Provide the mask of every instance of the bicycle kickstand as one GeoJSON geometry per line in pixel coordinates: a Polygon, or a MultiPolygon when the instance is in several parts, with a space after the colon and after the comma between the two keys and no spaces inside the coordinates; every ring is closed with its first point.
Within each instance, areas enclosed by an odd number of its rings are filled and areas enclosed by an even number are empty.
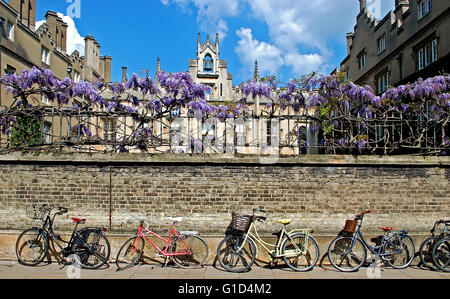
{"type": "Polygon", "coordinates": [[[165,258],[164,268],[163,266],[164,270],[168,269],[167,268],[167,266],[169,259],[169,258],[167,255],[165,258]]]}

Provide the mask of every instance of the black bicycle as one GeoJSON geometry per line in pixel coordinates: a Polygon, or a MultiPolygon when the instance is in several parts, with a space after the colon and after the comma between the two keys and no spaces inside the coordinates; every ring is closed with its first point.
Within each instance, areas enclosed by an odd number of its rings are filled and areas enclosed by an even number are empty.
{"type": "MultiPolygon", "coordinates": [[[[440,242],[444,237],[449,235],[450,220],[440,220],[436,221],[433,227],[430,232],[430,236],[422,242],[419,250],[419,254],[421,262],[421,264],[425,266],[429,269],[435,271],[440,268],[438,265],[445,265],[440,263],[440,261],[437,266],[433,258],[433,250],[436,244],[440,242]]],[[[440,257],[442,260],[442,255],[440,257]]],[[[443,243],[444,245],[447,243],[443,243]]],[[[437,252],[439,253],[439,249],[437,252]]],[[[439,261],[439,257],[437,260],[439,261]]]]}
{"type": "Polygon", "coordinates": [[[61,250],[62,260],[71,263],[79,263],[80,268],[91,269],[97,269],[106,264],[110,256],[110,244],[105,234],[106,228],[98,227],[86,227],[78,230],[78,225],[86,223],[86,219],[71,218],[76,224],[69,241],[64,241],[59,234],[55,234],[53,228],[54,220],[57,215],[62,215],[68,212],[68,208],[58,207],[52,218],[51,213],[56,208],[51,208],[44,204],[40,207],[33,206],[31,212],[28,216],[33,219],[40,220],[42,224],[41,227],[33,227],[22,232],[18,238],[16,244],[16,253],[19,263],[28,266],[35,266],[39,264],[44,260],[48,253],[51,239],[61,250]]]}

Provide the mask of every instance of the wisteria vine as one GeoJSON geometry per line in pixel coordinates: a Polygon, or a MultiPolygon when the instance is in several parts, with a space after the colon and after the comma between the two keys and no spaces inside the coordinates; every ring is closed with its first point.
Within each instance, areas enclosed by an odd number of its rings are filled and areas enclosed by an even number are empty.
{"type": "MultiPolygon", "coordinates": [[[[111,146],[110,151],[127,151],[133,148],[146,151],[170,144],[170,134],[160,136],[147,124],[171,118],[181,110],[205,118],[215,117],[221,121],[230,119],[267,116],[275,118],[276,112],[308,115],[311,130],[319,133],[319,142],[316,146],[324,153],[393,154],[405,153],[446,155],[449,147],[450,75],[442,75],[389,89],[381,95],[376,95],[371,87],[358,85],[343,80],[340,74],[324,76],[313,73],[291,81],[281,86],[272,76],[256,82],[251,80],[240,85],[238,99],[222,103],[214,103],[206,100],[210,87],[195,83],[188,72],[178,73],[159,72],[154,79],[147,74],[141,76],[134,74],[127,82],[105,83],[100,80],[94,84],[85,81],[75,82],[69,78],[57,79],[50,70],[33,68],[17,74],[9,74],[0,78],[0,82],[13,97],[12,105],[1,108],[0,121],[2,136],[2,152],[36,149],[59,150],[68,146],[98,145],[111,146]],[[56,144],[40,141],[35,130],[44,130],[42,124],[51,109],[54,115],[78,116],[77,122],[70,126],[70,135],[79,136],[56,144]],[[119,138],[108,140],[100,136],[98,125],[93,123],[88,116],[94,115],[118,119],[133,118],[133,125],[127,124],[128,131],[119,138]],[[265,99],[265,104],[259,115],[255,114],[250,102],[256,98],[265,99]],[[42,105],[43,96],[51,105],[42,105]]],[[[298,137],[295,128],[292,133],[298,137]]]]}

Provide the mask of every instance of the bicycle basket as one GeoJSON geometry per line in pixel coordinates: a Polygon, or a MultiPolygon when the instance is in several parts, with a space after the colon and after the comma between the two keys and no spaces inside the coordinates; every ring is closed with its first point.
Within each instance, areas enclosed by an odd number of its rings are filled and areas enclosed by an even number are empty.
{"type": "Polygon", "coordinates": [[[355,220],[347,220],[344,228],[344,232],[353,233],[356,231],[357,221],[355,220]]]}
{"type": "Polygon", "coordinates": [[[248,215],[244,215],[240,214],[237,212],[233,212],[232,215],[232,227],[234,230],[241,231],[247,231],[251,222],[251,220],[252,216],[248,215]]]}

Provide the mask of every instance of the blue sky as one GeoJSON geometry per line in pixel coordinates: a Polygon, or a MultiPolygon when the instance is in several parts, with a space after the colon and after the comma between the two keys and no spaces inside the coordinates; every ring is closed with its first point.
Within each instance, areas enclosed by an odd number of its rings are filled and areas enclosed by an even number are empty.
{"type": "MultiPolygon", "coordinates": [[[[83,36],[93,35],[101,46],[101,55],[112,55],[112,81],[120,81],[122,65],[128,67],[129,74],[145,70],[154,75],[156,68],[156,59],[160,56],[162,68],[169,72],[187,71],[189,58],[196,58],[197,35],[200,31],[204,42],[208,33],[213,40],[217,32],[220,36],[221,42],[220,52],[222,60],[228,60],[228,71],[233,74],[233,84],[236,85],[252,77],[254,61],[258,60],[261,75],[274,75],[283,82],[287,82],[290,78],[297,78],[314,70],[323,73],[330,73],[346,57],[346,46],[345,33],[353,31],[359,9],[359,0],[141,0],[127,1],[105,0],[37,0],[37,21],[45,20],[45,13],[49,10],[61,13],[66,16],[79,12],[80,16],[64,17],[65,21],[69,23],[69,49],[83,48],[83,36]]],[[[376,11],[382,18],[394,5],[394,0],[367,0],[379,4],[376,11]]]]}

